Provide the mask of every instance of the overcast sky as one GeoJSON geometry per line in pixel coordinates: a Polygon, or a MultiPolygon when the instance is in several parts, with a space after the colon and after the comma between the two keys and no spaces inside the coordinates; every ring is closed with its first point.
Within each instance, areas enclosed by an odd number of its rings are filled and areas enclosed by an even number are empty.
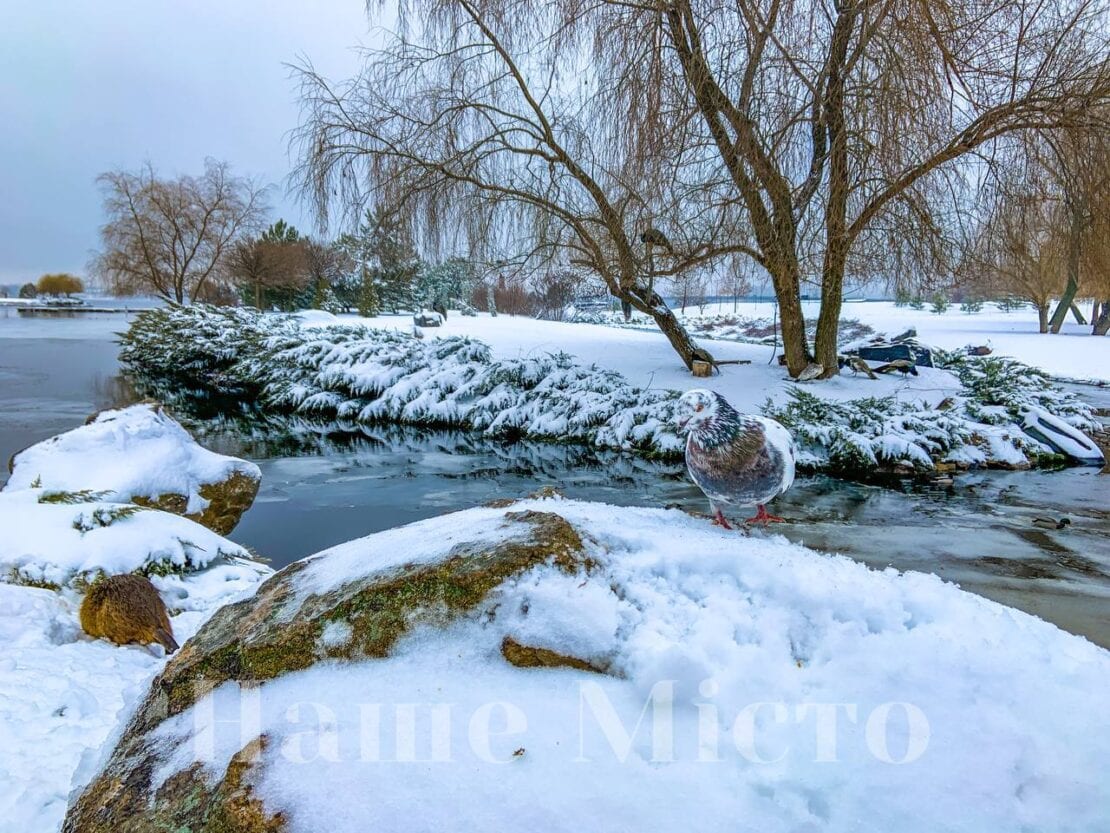
{"type": "Polygon", "coordinates": [[[49,270],[83,273],[103,219],[95,177],[102,171],[121,167],[133,169],[149,159],[162,174],[200,172],[206,155],[230,161],[236,171],[276,185],[271,197],[275,214],[311,231],[310,219],[284,190],[290,166],[286,134],[299,120],[295,85],[283,64],[307,55],[329,77],[348,77],[358,66],[352,47],[372,41],[362,0],[13,0],[0,16],[0,284],[32,279],[49,270]]]}

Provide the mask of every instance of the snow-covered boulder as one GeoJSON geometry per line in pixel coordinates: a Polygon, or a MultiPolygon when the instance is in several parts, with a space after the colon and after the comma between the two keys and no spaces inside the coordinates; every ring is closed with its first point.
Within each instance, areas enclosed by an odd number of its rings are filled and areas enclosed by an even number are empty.
{"type": "Polygon", "coordinates": [[[39,443],[14,456],[9,465],[11,476],[4,491],[37,487],[55,491],[92,491],[121,503],[130,502],[183,515],[224,536],[232,530],[256,496],[262,476],[254,463],[208,451],[197,444],[188,432],[158,406],[142,404],[118,410],[103,411],[91,418],[88,424],[39,443]]]}
{"type": "Polygon", "coordinates": [[[694,825],[710,831],[1095,829],[1110,801],[1106,771],[1110,726],[1094,718],[1096,701],[1110,685],[1110,653],[1030,616],[971,595],[931,575],[878,571],[771,537],[741,537],[675,511],[623,508],[553,499],[468,510],[352,541],[290,566],[263,584],[255,595],[222,609],[176,656],[150,690],[102,770],[70,808],[63,830],[80,833],[179,829],[235,831],[496,830],[677,830],[694,825]]]}
{"type": "Polygon", "coordinates": [[[108,575],[139,571],[152,575],[194,572],[221,558],[250,558],[250,552],[187,518],[133,504],[105,501],[87,493],[59,492],[35,488],[0,492],[0,581],[48,587],[79,586],[103,573],[108,575]]]}

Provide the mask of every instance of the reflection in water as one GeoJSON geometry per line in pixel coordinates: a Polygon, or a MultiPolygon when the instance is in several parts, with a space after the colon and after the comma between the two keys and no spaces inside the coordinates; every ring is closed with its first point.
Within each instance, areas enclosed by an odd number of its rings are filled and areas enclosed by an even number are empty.
{"type": "Polygon", "coordinates": [[[120,320],[105,321],[103,315],[96,328],[85,321],[35,321],[36,325],[45,325],[43,338],[13,337],[13,333],[25,332],[25,322],[0,319],[0,485],[7,479],[6,462],[11,455],[32,444],[83,423],[89,414],[102,409],[130,403],[135,395],[127,381],[120,376],[116,359],[118,348],[111,340],[114,327],[120,327],[120,320]],[[82,328],[77,331],[65,331],[67,327],[82,328]]]}

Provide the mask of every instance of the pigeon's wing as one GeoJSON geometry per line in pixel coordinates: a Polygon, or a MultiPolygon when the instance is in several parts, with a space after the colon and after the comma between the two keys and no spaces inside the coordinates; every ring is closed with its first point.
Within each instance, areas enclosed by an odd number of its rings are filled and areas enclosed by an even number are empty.
{"type": "Polygon", "coordinates": [[[782,476],[779,494],[789,490],[794,480],[795,474],[796,448],[792,437],[788,430],[780,423],[774,420],[761,417],[750,417],[754,421],[760,423],[763,428],[767,446],[776,452],[781,461],[782,476]]]}
{"type": "MultiPolygon", "coordinates": [[[[691,438],[687,445],[686,458],[691,477],[713,502],[750,506],[767,502],[782,492],[793,479],[793,457],[791,449],[783,450],[779,436],[774,443],[767,442],[765,420],[756,420],[751,423],[731,441],[711,448],[704,447],[691,438]]],[[[789,440],[789,436],[782,427],[775,424],[789,440]]]]}

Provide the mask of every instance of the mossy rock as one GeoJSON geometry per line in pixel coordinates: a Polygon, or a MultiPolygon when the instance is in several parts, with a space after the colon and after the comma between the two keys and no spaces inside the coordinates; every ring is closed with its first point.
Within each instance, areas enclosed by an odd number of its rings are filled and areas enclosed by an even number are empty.
{"type": "Polygon", "coordinates": [[[568,668],[605,674],[605,668],[582,659],[542,647],[525,645],[510,637],[504,637],[501,646],[502,656],[512,665],[523,668],[568,668]]]}
{"type": "MultiPolygon", "coordinates": [[[[222,608],[177,654],[153,684],[103,770],[70,808],[63,830],[72,833],[121,833],[188,830],[227,833],[276,833],[284,828],[281,817],[267,816],[246,786],[246,748],[221,779],[210,784],[196,768],[184,770],[156,787],[152,778],[160,763],[158,745],[149,743],[149,734],[168,718],[186,711],[202,696],[225,682],[254,685],[323,662],[365,662],[389,656],[397,641],[416,626],[445,626],[461,616],[491,615],[485,604],[491,592],[505,581],[543,564],[571,575],[586,574],[596,568],[575,528],[557,513],[508,510],[491,521],[496,535],[456,544],[435,561],[403,565],[358,576],[323,593],[307,592],[301,575],[318,560],[296,562],[267,580],[252,597],[222,608]],[[325,638],[325,630],[341,622],[343,639],[325,638]]],[[[600,669],[569,656],[513,643],[503,655],[516,665],[600,669]]]]}
{"type": "Polygon", "coordinates": [[[260,486],[260,480],[239,472],[233,472],[225,481],[201,485],[198,490],[201,497],[208,502],[208,506],[199,513],[187,513],[188,498],[183,494],[169,493],[153,497],[136,495],[131,497],[132,502],[143,507],[152,508],[184,516],[204,526],[221,535],[227,535],[236,527],[244,512],[252,505],[260,486]]]}

